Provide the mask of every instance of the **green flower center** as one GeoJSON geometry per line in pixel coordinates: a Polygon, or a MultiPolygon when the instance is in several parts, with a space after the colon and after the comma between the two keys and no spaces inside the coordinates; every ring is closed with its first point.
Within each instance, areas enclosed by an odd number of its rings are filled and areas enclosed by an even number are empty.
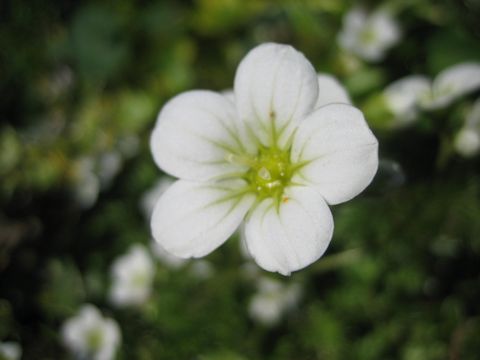
{"type": "Polygon", "coordinates": [[[90,351],[95,352],[102,346],[103,340],[103,334],[101,330],[97,328],[96,328],[89,330],[87,334],[86,339],[87,346],[90,351]]]}
{"type": "Polygon", "coordinates": [[[252,191],[256,192],[259,199],[263,199],[268,197],[272,197],[281,200],[284,190],[290,183],[294,171],[294,167],[290,161],[290,152],[269,148],[261,148],[258,155],[254,158],[246,177],[250,185],[252,191]]]}
{"type": "Polygon", "coordinates": [[[278,203],[288,201],[288,197],[284,196],[284,189],[292,184],[292,180],[293,174],[303,165],[299,164],[293,164],[290,160],[290,149],[282,150],[275,147],[265,147],[261,146],[256,156],[242,156],[230,154],[227,158],[229,162],[246,165],[250,168],[241,177],[248,182],[248,192],[254,193],[260,201],[270,197],[275,199],[278,203]]]}
{"type": "Polygon", "coordinates": [[[132,285],[135,287],[140,288],[144,287],[147,283],[148,278],[146,274],[142,271],[143,272],[138,272],[133,275],[131,281],[132,285]]]}
{"type": "Polygon", "coordinates": [[[377,38],[376,32],[371,28],[367,28],[360,32],[360,39],[362,43],[367,45],[371,44],[375,42],[377,38]]]}

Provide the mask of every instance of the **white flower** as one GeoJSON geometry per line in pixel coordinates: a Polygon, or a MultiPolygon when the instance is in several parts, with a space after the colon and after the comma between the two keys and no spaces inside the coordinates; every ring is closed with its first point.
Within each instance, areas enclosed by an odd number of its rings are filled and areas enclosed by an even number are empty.
{"type": "Polygon", "coordinates": [[[370,14],[364,9],[360,7],[355,7],[346,14],[343,23],[343,28],[339,34],[338,39],[339,45],[344,49],[367,61],[380,61],[384,56],[385,52],[400,40],[401,34],[399,26],[389,11],[383,9],[379,9],[370,14]]]}
{"type": "Polygon", "coordinates": [[[20,359],[22,354],[22,350],[18,343],[8,341],[10,342],[0,342],[0,357],[1,359],[10,360],[18,360],[20,359]]]}
{"type": "Polygon", "coordinates": [[[68,349],[80,359],[87,358],[97,360],[106,360],[113,359],[117,348],[121,339],[120,330],[118,324],[112,319],[102,317],[98,309],[92,305],[86,304],[80,310],[77,315],[67,320],[62,327],[62,338],[65,345],[68,349]]]}
{"type": "Polygon", "coordinates": [[[412,75],[394,82],[385,89],[383,95],[387,106],[392,113],[394,117],[392,124],[395,127],[405,126],[416,120],[420,110],[419,105],[419,101],[430,89],[430,82],[426,77],[418,75],[412,75]]]}
{"type": "Polygon", "coordinates": [[[257,263],[264,269],[286,274],[304,267],[317,260],[327,248],[333,234],[333,219],[327,204],[338,204],[351,199],[363,190],[371,181],[378,167],[378,143],[358,109],[346,104],[331,104],[313,109],[318,100],[319,88],[317,75],[307,58],[290,46],[268,43],[257,47],[248,53],[237,69],[234,88],[234,103],[221,94],[208,91],[191,91],[178,95],[167,103],[160,113],[151,138],[151,147],[155,161],[166,172],[179,178],[160,198],[154,210],[151,223],[153,236],[168,252],[184,258],[205,256],[225,242],[245,219],[245,236],[248,249],[257,263]]]}
{"type": "Polygon", "coordinates": [[[480,98],[474,104],[471,109],[467,115],[466,120],[464,125],[455,138],[454,145],[455,150],[461,155],[465,157],[472,157],[480,152],[480,98]]]}
{"type": "Polygon", "coordinates": [[[296,306],[300,298],[301,293],[299,284],[294,283],[287,285],[282,284],[281,282],[264,277],[259,279],[258,286],[258,291],[252,298],[249,305],[249,315],[255,320],[266,325],[273,325],[277,323],[285,312],[296,306]]]}
{"type": "Polygon", "coordinates": [[[432,83],[427,77],[420,75],[411,75],[396,81],[391,84],[384,90],[383,94],[387,107],[392,113],[394,117],[392,124],[395,127],[400,127],[411,123],[417,119],[420,110],[435,110],[447,107],[459,98],[480,88],[480,64],[476,63],[462,63],[449,67],[438,74],[432,83]]]}
{"type": "Polygon", "coordinates": [[[113,280],[112,286],[110,290],[110,299],[112,303],[118,306],[140,305],[144,303],[150,295],[154,274],[154,265],[145,247],[139,245],[133,245],[130,249],[128,253],[118,258],[113,264],[111,269],[113,280]]]}

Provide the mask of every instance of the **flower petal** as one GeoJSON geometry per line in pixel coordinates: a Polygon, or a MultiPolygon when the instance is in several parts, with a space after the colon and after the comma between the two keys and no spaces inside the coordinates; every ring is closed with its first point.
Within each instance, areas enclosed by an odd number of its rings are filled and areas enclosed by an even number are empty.
{"type": "Polygon", "coordinates": [[[418,104],[423,97],[427,96],[430,90],[430,82],[427,77],[418,75],[412,75],[396,81],[389,85],[385,90],[383,94],[388,107],[395,117],[393,125],[398,127],[406,125],[415,120],[418,114],[418,104]]]}
{"type": "Polygon", "coordinates": [[[227,240],[238,227],[254,200],[254,196],[249,194],[239,194],[245,186],[243,181],[212,183],[214,184],[192,182],[179,180],[170,187],[161,197],[156,205],[152,217],[151,226],[154,239],[168,252],[181,258],[200,257],[208,254],[227,240]]]}
{"type": "Polygon", "coordinates": [[[332,103],[338,103],[351,104],[351,101],[347,92],[344,88],[335,77],[327,74],[318,74],[319,95],[316,103],[314,108],[318,108],[332,103]]]}
{"type": "Polygon", "coordinates": [[[438,74],[433,83],[432,90],[432,95],[431,99],[427,99],[421,104],[427,109],[439,109],[449,105],[458,98],[480,88],[480,63],[463,63],[450,67],[438,74]]]}
{"type": "Polygon", "coordinates": [[[361,192],[372,180],[377,170],[378,164],[378,143],[368,126],[361,112],[353,106],[341,104],[331,104],[319,109],[314,112],[301,123],[295,135],[292,146],[291,160],[295,163],[307,162],[305,166],[298,170],[292,179],[293,183],[302,183],[314,186],[323,196],[329,204],[336,204],[347,201],[361,192]]]}
{"type": "Polygon", "coordinates": [[[294,186],[285,189],[284,199],[278,207],[272,198],[268,198],[259,204],[250,215],[246,224],[246,238],[248,250],[259,265],[266,270],[288,275],[292,272],[308,266],[322,256],[329,244],[333,233],[333,220],[330,210],[321,195],[311,188],[294,186]]]}
{"type": "Polygon", "coordinates": [[[229,101],[233,104],[235,104],[235,96],[233,90],[234,89],[226,89],[221,92],[222,95],[226,97],[228,101],[229,101]]]}
{"type": "Polygon", "coordinates": [[[318,96],[318,85],[317,76],[313,67],[303,55],[290,46],[272,43],[268,43],[256,47],[247,54],[240,64],[236,73],[234,89],[238,115],[240,121],[246,123],[250,131],[250,135],[266,146],[270,146],[276,141],[281,148],[287,143],[296,125],[305,115],[311,111],[318,96]]]}
{"type": "Polygon", "coordinates": [[[234,106],[226,97],[214,92],[197,90],[183,93],[175,97],[166,104],[160,113],[150,143],[154,159],[160,168],[173,176],[188,180],[202,181],[245,170],[241,165],[229,163],[226,159],[229,153],[237,154],[243,153],[244,148],[235,126],[235,118],[234,106]]]}

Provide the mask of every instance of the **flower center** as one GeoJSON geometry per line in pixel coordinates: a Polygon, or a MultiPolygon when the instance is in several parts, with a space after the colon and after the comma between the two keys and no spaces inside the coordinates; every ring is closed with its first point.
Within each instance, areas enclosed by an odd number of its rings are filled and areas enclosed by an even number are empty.
{"type": "Polygon", "coordinates": [[[290,183],[295,167],[290,161],[290,150],[281,150],[274,148],[268,148],[262,147],[254,158],[250,158],[245,163],[250,167],[244,177],[247,181],[252,192],[256,193],[258,198],[261,200],[268,197],[272,197],[278,200],[286,201],[282,198],[284,190],[290,183]]]}
{"type": "Polygon", "coordinates": [[[138,272],[132,275],[131,282],[132,286],[138,288],[142,288],[147,285],[148,276],[142,271],[138,271],[138,272]]]}
{"type": "Polygon", "coordinates": [[[284,193],[285,188],[291,185],[293,176],[296,171],[303,167],[307,163],[292,163],[290,159],[290,152],[291,148],[281,149],[275,146],[271,147],[260,146],[256,156],[246,155],[239,155],[230,153],[226,155],[226,161],[233,163],[248,166],[248,170],[244,173],[238,175],[248,183],[247,188],[242,193],[246,191],[255,194],[260,201],[266,198],[273,198],[278,204],[287,202],[289,199],[284,193]]]}
{"type": "Polygon", "coordinates": [[[88,331],[86,337],[86,342],[87,346],[90,351],[95,352],[102,346],[103,340],[103,334],[101,330],[97,328],[93,328],[88,331]]]}
{"type": "Polygon", "coordinates": [[[360,39],[363,44],[368,45],[369,45],[375,42],[377,38],[376,32],[371,28],[369,27],[360,32],[360,39]]]}

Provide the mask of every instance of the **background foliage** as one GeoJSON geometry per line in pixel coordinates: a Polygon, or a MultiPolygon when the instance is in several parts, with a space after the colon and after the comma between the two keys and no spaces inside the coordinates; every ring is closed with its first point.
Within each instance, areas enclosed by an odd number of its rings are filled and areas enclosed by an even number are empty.
{"type": "Polygon", "coordinates": [[[138,205],[142,196],[162,175],[149,154],[148,139],[158,111],[171,96],[194,87],[221,91],[232,86],[236,66],[247,51],[259,43],[270,41],[288,43],[301,50],[319,71],[332,73],[345,84],[355,104],[362,109],[392,81],[415,72],[433,76],[446,67],[464,61],[480,61],[479,2],[421,0],[391,2],[403,32],[403,40],[378,64],[367,64],[339,50],[335,40],[346,11],[354,4],[348,1],[250,1],[241,0],[33,2],[5,1],[0,6],[0,179],[0,339],[20,342],[25,359],[69,358],[59,338],[60,325],[86,302],[93,303],[118,321],[123,335],[118,359],[408,359],[477,359],[480,352],[480,269],[480,158],[462,159],[451,150],[451,141],[474,97],[467,97],[445,110],[425,114],[412,126],[396,132],[385,127],[382,119],[370,123],[380,142],[381,168],[370,190],[349,203],[334,207],[335,236],[325,258],[288,278],[270,275],[285,283],[300,282],[304,293],[297,307],[272,328],[259,324],[247,314],[248,303],[255,291],[255,282],[241,274],[243,260],[235,240],[208,256],[215,272],[204,280],[190,274],[192,264],[175,271],[158,262],[153,294],[146,306],[133,309],[112,308],[107,299],[112,261],[135,243],[150,244],[149,224],[138,205]]]}

